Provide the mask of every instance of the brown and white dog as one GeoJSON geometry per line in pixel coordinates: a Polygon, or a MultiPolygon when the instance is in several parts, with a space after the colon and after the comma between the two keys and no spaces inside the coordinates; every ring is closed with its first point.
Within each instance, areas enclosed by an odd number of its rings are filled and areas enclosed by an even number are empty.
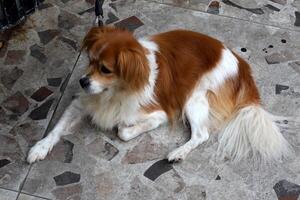
{"type": "Polygon", "coordinates": [[[188,142],[171,152],[167,157],[169,161],[183,160],[187,154],[209,138],[209,126],[216,126],[220,128],[220,132],[218,153],[235,161],[251,156],[258,156],[266,161],[280,159],[288,155],[291,150],[290,146],[281,134],[271,115],[261,107],[259,94],[251,74],[250,66],[243,59],[223,45],[220,41],[199,33],[183,30],[176,30],[159,34],[143,39],[137,39],[128,31],[112,27],[95,27],[88,32],[83,41],[83,47],[87,52],[89,59],[88,72],[80,79],[80,83],[85,92],[69,106],[53,130],[30,150],[27,160],[31,163],[44,158],[63,135],[69,134],[68,130],[84,116],[89,115],[95,124],[107,130],[117,126],[120,139],[128,141],[167,122],[173,122],[180,119],[189,121],[191,129],[191,137],[188,142]]]}

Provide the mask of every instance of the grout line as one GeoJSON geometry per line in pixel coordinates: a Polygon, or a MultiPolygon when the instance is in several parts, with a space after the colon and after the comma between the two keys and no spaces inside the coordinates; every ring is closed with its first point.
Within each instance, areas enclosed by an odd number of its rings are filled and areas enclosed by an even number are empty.
{"type": "Polygon", "coordinates": [[[31,196],[43,199],[47,200],[51,200],[51,199],[44,197],[32,194],[27,193],[25,192],[21,192],[21,194],[24,194],[28,196],[31,196]]]}
{"type": "Polygon", "coordinates": [[[19,192],[16,190],[7,188],[0,186],[0,189],[5,190],[11,191],[14,192],[19,192]]]}
{"type": "MultiPolygon", "coordinates": [[[[59,98],[55,107],[53,111],[53,113],[45,131],[43,135],[43,137],[45,137],[48,131],[50,125],[53,119],[55,113],[62,98],[64,94],[65,90],[69,84],[70,79],[74,71],[81,54],[81,51],[80,51],[77,57],[72,69],[69,77],[66,78],[69,80],[64,80],[68,82],[67,83],[59,98]]],[[[21,192],[29,174],[32,168],[32,166],[36,163],[32,163],[34,164],[31,164],[27,173],[24,179],[21,183],[19,187],[18,193],[16,200],[17,200],[21,193],[29,195],[29,194],[21,192]]],[[[37,196],[36,197],[42,198],[45,199],[45,197],[41,197],[37,196]]],[[[30,194],[31,196],[35,196],[35,195],[30,194]]]]}
{"type": "Polygon", "coordinates": [[[68,74],[70,75],[65,78],[69,80],[64,80],[68,82],[67,83],[65,86],[64,91],[63,89],[62,93],[59,98],[53,111],[53,113],[45,131],[43,135],[43,139],[45,137],[48,132],[53,119],[56,111],[62,99],[62,98],[64,95],[66,89],[69,84],[70,79],[73,74],[74,71],[81,54],[81,51],[80,51],[77,57],[73,67],[71,71],[72,72],[68,74]]]}
{"type": "Polygon", "coordinates": [[[243,21],[255,24],[261,25],[268,26],[280,29],[291,31],[295,32],[300,33],[300,30],[297,30],[289,28],[285,28],[280,26],[272,25],[264,23],[256,22],[258,21],[253,21],[245,19],[235,17],[226,15],[219,14],[215,14],[209,13],[205,11],[193,8],[185,7],[177,5],[172,4],[170,3],[166,3],[158,2],[154,0],[146,0],[146,2],[157,3],[155,4],[165,5],[173,7],[180,8],[187,10],[191,10],[199,12],[210,15],[222,17],[229,18],[231,19],[243,21]]]}
{"type": "Polygon", "coordinates": [[[18,195],[17,196],[16,200],[17,200],[20,195],[24,185],[26,181],[30,171],[31,171],[31,169],[33,165],[34,164],[31,164],[24,179],[21,183],[19,187],[18,195]]]}

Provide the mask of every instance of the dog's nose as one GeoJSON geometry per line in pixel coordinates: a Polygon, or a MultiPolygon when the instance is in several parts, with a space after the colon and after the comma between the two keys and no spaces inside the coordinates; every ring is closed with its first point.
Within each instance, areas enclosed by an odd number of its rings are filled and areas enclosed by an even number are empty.
{"type": "Polygon", "coordinates": [[[79,81],[82,88],[85,88],[89,86],[90,84],[89,78],[87,77],[82,77],[79,81]]]}

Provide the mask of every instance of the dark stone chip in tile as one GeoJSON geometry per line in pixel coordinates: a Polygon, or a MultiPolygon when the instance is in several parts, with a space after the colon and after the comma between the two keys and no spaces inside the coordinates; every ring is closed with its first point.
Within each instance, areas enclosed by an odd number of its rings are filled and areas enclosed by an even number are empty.
{"type": "Polygon", "coordinates": [[[45,45],[46,44],[48,43],[54,38],[61,33],[60,32],[60,31],[56,29],[49,29],[44,31],[38,32],[38,33],[41,43],[45,45]]]}
{"type": "Polygon", "coordinates": [[[282,90],[286,90],[289,89],[289,86],[282,85],[278,84],[276,84],[275,88],[275,92],[276,94],[280,94],[282,90]]]}
{"type": "Polygon", "coordinates": [[[74,145],[73,143],[69,141],[64,139],[63,141],[65,153],[65,158],[64,162],[67,163],[71,163],[73,158],[73,151],[74,145]]]}
{"type": "Polygon", "coordinates": [[[53,93],[52,91],[45,87],[42,87],[40,88],[36,91],[35,91],[31,97],[33,99],[39,102],[43,101],[45,99],[53,93]]]}
{"type": "Polygon", "coordinates": [[[22,115],[24,113],[28,110],[30,104],[29,102],[24,96],[21,92],[16,92],[16,93],[6,99],[2,104],[3,107],[9,110],[18,115],[22,115]]]}
{"type": "Polygon", "coordinates": [[[207,11],[209,13],[215,14],[219,14],[220,3],[217,1],[212,1],[209,5],[207,11]]]}
{"type": "Polygon", "coordinates": [[[23,74],[23,70],[18,68],[19,67],[15,67],[9,72],[5,72],[1,77],[1,81],[4,86],[8,89],[11,89],[15,83],[23,74]]]}
{"type": "Polygon", "coordinates": [[[7,159],[1,159],[0,162],[0,168],[4,167],[4,166],[9,164],[10,162],[11,164],[11,161],[7,159]]]}
{"type": "Polygon", "coordinates": [[[173,167],[171,163],[169,163],[167,159],[163,159],[158,161],[151,166],[145,171],[144,176],[148,178],[153,181],[157,178],[162,174],[172,169],[173,169],[173,167]]]}
{"type": "Polygon", "coordinates": [[[118,154],[119,150],[116,148],[111,144],[107,142],[106,141],[104,148],[105,146],[106,154],[105,154],[108,161],[109,159],[109,161],[113,158],[118,154]]]}
{"type": "Polygon", "coordinates": [[[273,48],[273,45],[269,45],[268,48],[273,48]]]}
{"type": "Polygon", "coordinates": [[[300,12],[296,11],[295,10],[295,15],[296,19],[294,25],[296,26],[300,26],[300,12]]]}
{"type": "Polygon", "coordinates": [[[70,184],[79,182],[80,180],[80,174],[78,174],[68,171],[65,172],[59,175],[54,177],[55,182],[57,186],[61,186],[70,184]]]}
{"type": "Polygon", "coordinates": [[[79,24],[81,23],[81,19],[77,16],[76,15],[66,11],[62,10],[61,11],[61,12],[59,16],[58,17],[58,27],[61,28],[66,29],[70,29],[74,27],[74,26],[79,24]]]}
{"type": "Polygon", "coordinates": [[[246,8],[239,5],[229,0],[223,0],[221,1],[227,5],[241,9],[242,9],[246,10],[255,14],[261,15],[265,13],[264,12],[261,8],[246,8]]]}
{"type": "Polygon", "coordinates": [[[110,24],[115,22],[119,20],[120,19],[111,12],[108,13],[108,18],[105,23],[106,24],[110,24]]]}
{"type": "Polygon", "coordinates": [[[280,5],[285,5],[287,2],[287,0],[269,0],[275,3],[282,4],[280,5]]]}
{"type": "Polygon", "coordinates": [[[216,176],[215,180],[221,180],[221,178],[218,174],[217,177],[216,176]]]}
{"type": "Polygon", "coordinates": [[[300,186],[296,184],[290,182],[286,180],[281,180],[275,184],[273,188],[276,193],[277,196],[279,200],[297,200],[298,197],[300,193],[300,186]]]}
{"type": "Polygon", "coordinates": [[[52,7],[54,6],[50,3],[43,3],[39,5],[38,8],[40,10],[46,9],[50,7],[52,7]]]}
{"type": "Polygon", "coordinates": [[[52,193],[55,197],[55,199],[60,200],[73,199],[74,196],[77,195],[81,196],[80,195],[82,192],[82,185],[80,184],[77,184],[73,185],[62,187],[57,188],[52,191],[52,193]]]}
{"type": "Polygon", "coordinates": [[[53,161],[57,161],[65,163],[71,163],[73,159],[73,152],[74,144],[71,142],[65,139],[64,139],[60,141],[59,142],[47,157],[46,159],[49,160],[53,161]]]}
{"type": "Polygon", "coordinates": [[[60,37],[60,40],[65,43],[72,47],[76,52],[77,49],[77,43],[74,41],[68,38],[64,37],[60,37]]]}
{"type": "Polygon", "coordinates": [[[117,8],[115,4],[116,3],[109,3],[109,6],[117,12],[117,8]]]}
{"type": "Polygon", "coordinates": [[[282,43],[286,43],[286,40],[284,39],[281,40],[282,43]]]}
{"type": "Polygon", "coordinates": [[[156,141],[149,135],[145,135],[142,141],[132,148],[132,150],[128,151],[122,160],[122,163],[128,164],[132,164],[141,163],[151,160],[155,160],[161,158],[162,154],[162,152],[166,152],[166,147],[161,143],[156,141]]]}
{"type": "MultiPolygon", "coordinates": [[[[18,120],[18,115],[14,114],[6,114],[6,113],[2,107],[0,107],[0,124],[11,124],[9,123],[14,122],[18,120]]],[[[2,125],[1,127],[0,125],[0,133],[1,131],[2,125]]]]}
{"type": "Polygon", "coordinates": [[[245,48],[241,48],[242,53],[243,52],[246,52],[248,50],[245,48]]]}
{"type": "Polygon", "coordinates": [[[280,11],[280,9],[272,5],[268,4],[264,6],[268,8],[271,10],[278,12],[280,11]]]}
{"type": "Polygon", "coordinates": [[[24,50],[8,50],[7,53],[6,58],[4,62],[5,65],[12,65],[21,64],[24,60],[25,54],[26,56],[26,51],[24,50]]]}
{"type": "Polygon", "coordinates": [[[295,57],[291,51],[285,50],[284,51],[272,53],[272,54],[265,56],[265,59],[268,64],[276,64],[286,62],[294,59],[295,57]]]}
{"type": "Polygon", "coordinates": [[[97,138],[87,146],[89,152],[95,156],[103,158],[109,161],[112,160],[118,153],[120,151],[111,144],[105,141],[101,138],[97,138]]]}
{"type": "Polygon", "coordinates": [[[54,87],[59,87],[62,81],[62,78],[47,78],[48,85],[54,87]]]}
{"type": "Polygon", "coordinates": [[[116,27],[128,29],[128,30],[133,32],[134,30],[143,25],[144,25],[142,21],[140,20],[135,16],[132,16],[116,23],[115,24],[116,27]]]}
{"type": "Polygon", "coordinates": [[[38,60],[42,63],[43,63],[43,64],[47,62],[47,58],[45,54],[43,53],[44,49],[44,48],[41,47],[36,44],[35,44],[31,46],[30,49],[30,55],[38,60]]]}
{"type": "Polygon", "coordinates": [[[41,120],[46,118],[49,111],[54,100],[55,99],[50,99],[48,100],[40,106],[32,111],[29,115],[30,118],[34,120],[41,120]]]}

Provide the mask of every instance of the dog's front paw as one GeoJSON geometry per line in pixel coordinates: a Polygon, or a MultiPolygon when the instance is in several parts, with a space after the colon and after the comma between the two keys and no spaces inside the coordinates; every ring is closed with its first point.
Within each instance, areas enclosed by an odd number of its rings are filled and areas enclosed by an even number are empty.
{"type": "Polygon", "coordinates": [[[168,154],[167,158],[169,162],[178,162],[184,160],[190,151],[190,149],[185,146],[182,146],[174,150],[168,154]]]}
{"type": "Polygon", "coordinates": [[[32,163],[37,161],[39,160],[43,160],[52,149],[53,147],[52,143],[50,143],[46,138],[36,143],[30,150],[28,154],[27,161],[28,163],[32,163]]]}
{"type": "Polygon", "coordinates": [[[124,127],[120,128],[118,132],[118,136],[121,140],[126,141],[128,141],[133,138],[133,136],[131,128],[129,127],[127,128],[124,127]]]}

